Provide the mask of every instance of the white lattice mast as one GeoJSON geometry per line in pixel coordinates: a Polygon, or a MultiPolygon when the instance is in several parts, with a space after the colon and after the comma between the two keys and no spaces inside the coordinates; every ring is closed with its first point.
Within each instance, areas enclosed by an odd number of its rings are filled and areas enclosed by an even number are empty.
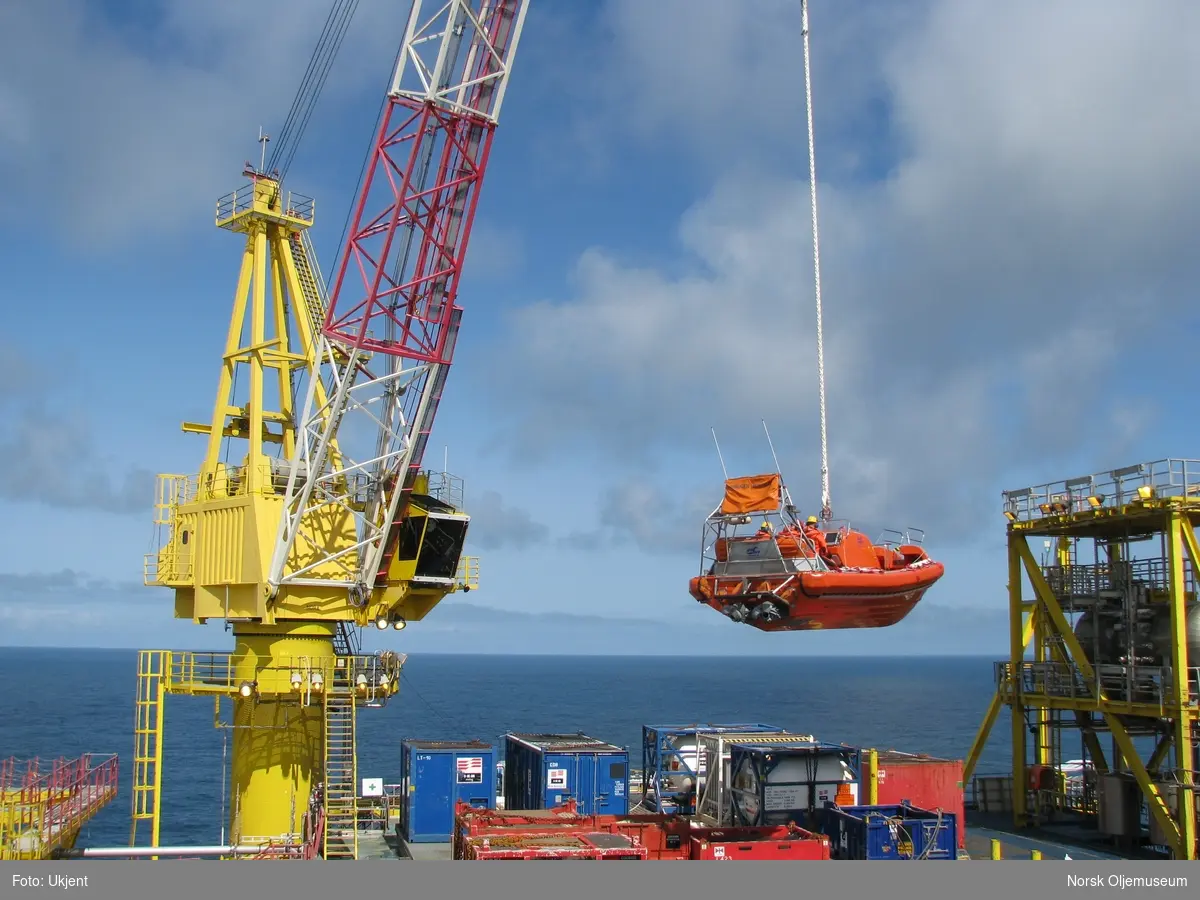
{"type": "Polygon", "coordinates": [[[822,518],[828,522],[832,517],[828,452],[826,397],[823,334],[823,319],[821,286],[815,146],[812,103],[808,0],[802,0],[801,7],[809,166],[815,289],[817,362],[818,373],[821,457],[821,488],[822,518]]]}
{"type": "Polygon", "coordinates": [[[455,0],[433,3],[414,0],[378,134],[333,283],[320,346],[318,375],[329,401],[319,403],[316,378],[311,378],[268,580],[273,592],[283,585],[344,585],[361,606],[381,579],[422,460],[453,354],[462,311],[456,302],[460,276],[491,143],[528,6],[528,0],[455,0]]]}

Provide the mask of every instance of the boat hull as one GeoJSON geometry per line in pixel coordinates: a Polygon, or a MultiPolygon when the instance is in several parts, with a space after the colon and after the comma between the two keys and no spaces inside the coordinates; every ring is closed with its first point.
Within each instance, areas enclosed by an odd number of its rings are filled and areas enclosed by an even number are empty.
{"type": "Polygon", "coordinates": [[[888,627],[903,620],[944,573],[943,564],[924,559],[920,564],[890,571],[836,570],[749,578],[709,575],[692,578],[689,589],[693,598],[732,619],[764,631],[805,631],[888,627]]]}

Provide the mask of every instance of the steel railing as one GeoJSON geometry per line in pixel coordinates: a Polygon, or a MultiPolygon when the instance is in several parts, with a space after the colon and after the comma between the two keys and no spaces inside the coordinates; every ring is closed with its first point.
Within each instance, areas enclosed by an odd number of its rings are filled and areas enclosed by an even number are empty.
{"type": "Polygon", "coordinates": [[[1055,515],[1063,515],[1108,507],[1119,507],[1135,501],[1155,498],[1200,496],[1200,460],[1167,458],[1128,466],[1108,471],[1002,492],[1004,512],[1016,521],[1031,521],[1055,515]]]}

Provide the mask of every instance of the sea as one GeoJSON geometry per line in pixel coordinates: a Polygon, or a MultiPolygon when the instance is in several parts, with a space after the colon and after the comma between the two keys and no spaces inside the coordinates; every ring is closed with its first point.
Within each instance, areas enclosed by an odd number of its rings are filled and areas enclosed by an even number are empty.
{"type": "MultiPolygon", "coordinates": [[[[641,767],[642,725],[706,722],[763,723],[817,736],[819,740],[924,753],[950,759],[965,759],[994,692],[993,659],[976,657],[837,658],[833,657],[649,657],[438,655],[411,654],[407,659],[400,693],[383,708],[360,710],[358,775],[399,782],[401,741],[405,738],[499,740],[508,731],[581,732],[629,748],[631,768],[641,767]]],[[[90,822],[78,846],[125,846],[129,842],[136,655],[134,650],[0,648],[0,757],[53,757],[116,753],[120,759],[120,797],[90,822]]],[[[219,843],[226,809],[227,729],[215,729],[212,700],[172,695],[165,706],[162,845],[219,843]]],[[[1009,769],[1009,719],[1003,709],[975,773],[1003,773],[1009,769]]]]}

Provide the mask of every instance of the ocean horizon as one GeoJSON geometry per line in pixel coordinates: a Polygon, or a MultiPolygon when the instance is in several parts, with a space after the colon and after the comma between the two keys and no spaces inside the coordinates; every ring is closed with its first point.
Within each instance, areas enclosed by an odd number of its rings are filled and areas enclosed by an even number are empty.
{"type": "MultiPolygon", "coordinates": [[[[827,741],[965,759],[994,692],[993,658],[979,655],[893,656],[794,656],[686,657],[410,653],[405,664],[400,693],[383,708],[360,710],[359,777],[398,782],[402,739],[481,739],[498,744],[505,731],[582,732],[629,749],[631,767],[641,767],[642,726],[698,722],[753,722],[778,726],[827,741]]],[[[0,647],[0,675],[11,689],[0,698],[0,757],[42,758],[115,753],[121,758],[119,798],[92,821],[79,845],[114,846],[128,844],[130,820],[136,649],[0,647]]],[[[214,727],[212,700],[172,695],[165,706],[162,843],[169,844],[213,843],[221,839],[227,806],[227,730],[214,727]]],[[[1007,771],[1010,762],[1008,713],[1003,709],[976,770],[980,774],[1007,771]]]]}

